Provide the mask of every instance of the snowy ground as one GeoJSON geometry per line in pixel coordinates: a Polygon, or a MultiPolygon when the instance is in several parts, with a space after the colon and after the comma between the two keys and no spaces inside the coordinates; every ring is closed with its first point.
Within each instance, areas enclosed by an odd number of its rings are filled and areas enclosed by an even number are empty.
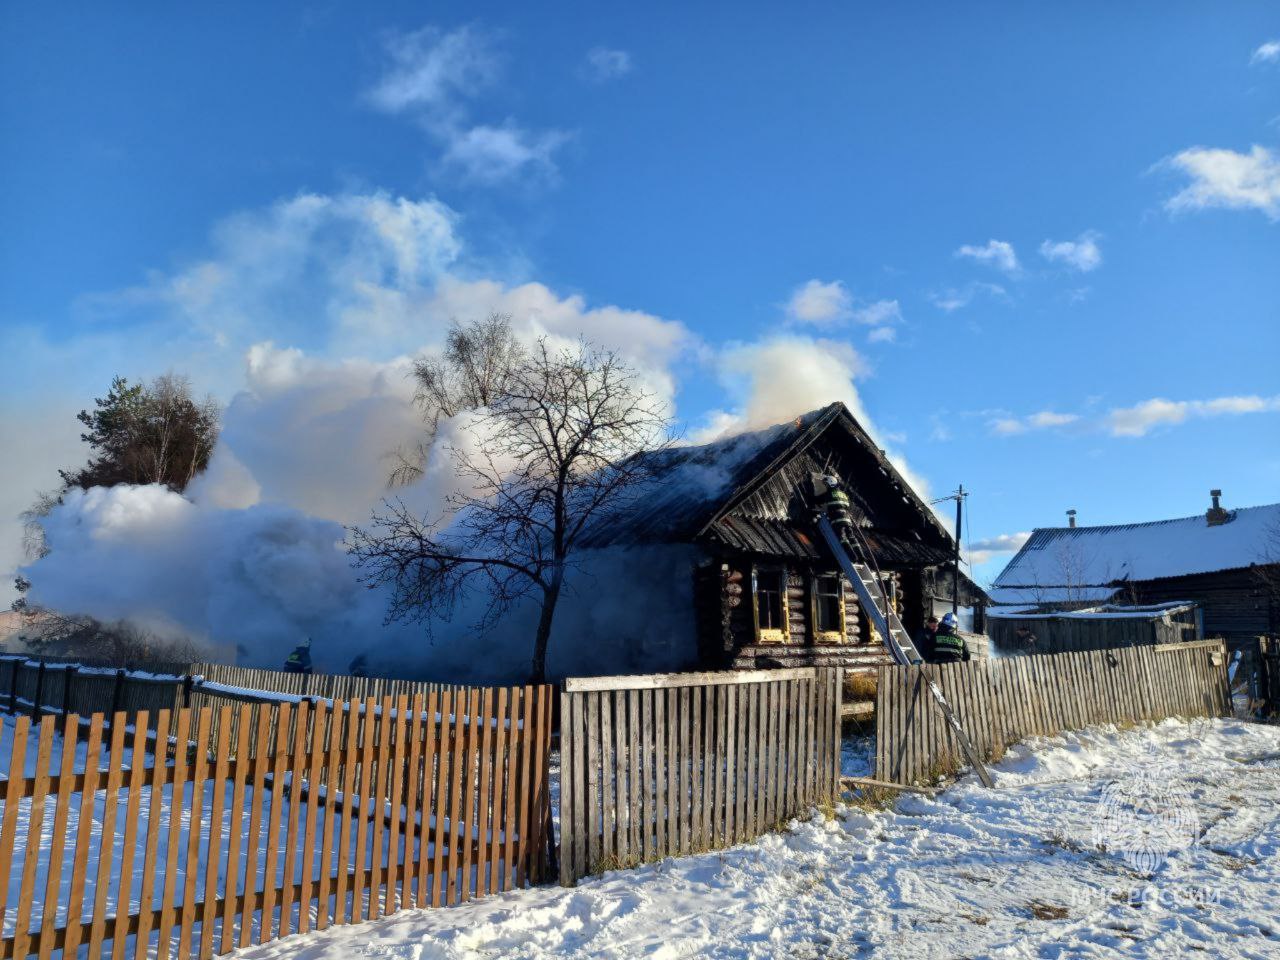
{"type": "MultiPolygon", "coordinates": [[[[891,811],[839,810],[836,818],[793,823],[787,833],[719,853],[672,860],[584,882],[573,890],[542,887],[453,908],[404,912],[388,919],[285,940],[241,953],[241,958],[319,960],[358,957],[432,958],[509,957],[1109,957],[1117,954],[1166,958],[1194,955],[1269,958],[1280,956],[1280,826],[1280,729],[1227,720],[1124,731],[1098,730],[1019,745],[995,768],[997,790],[985,790],[970,777],[935,798],[908,796],[891,811]]],[[[860,750],[850,747],[845,765],[856,765],[860,750]]]]}

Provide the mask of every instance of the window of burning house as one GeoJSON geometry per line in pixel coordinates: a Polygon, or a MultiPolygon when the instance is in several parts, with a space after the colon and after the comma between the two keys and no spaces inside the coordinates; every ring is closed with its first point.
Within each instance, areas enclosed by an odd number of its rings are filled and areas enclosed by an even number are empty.
{"type": "Polygon", "coordinates": [[[812,583],[815,641],[825,643],[840,643],[846,640],[846,630],[843,579],[837,574],[823,574],[814,577],[812,583]]]}
{"type": "Polygon", "coordinates": [[[778,568],[756,568],[753,579],[755,592],[758,633],[760,642],[785,642],[788,635],[788,617],[786,601],[786,577],[785,570],[778,568]]]}

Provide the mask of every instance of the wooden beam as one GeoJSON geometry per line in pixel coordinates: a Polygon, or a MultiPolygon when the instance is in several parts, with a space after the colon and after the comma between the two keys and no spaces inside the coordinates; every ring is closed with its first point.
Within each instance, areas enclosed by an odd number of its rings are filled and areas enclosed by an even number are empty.
{"type": "Polygon", "coordinates": [[[851,789],[855,789],[859,787],[873,787],[889,789],[899,791],[916,793],[933,797],[941,791],[938,789],[898,784],[873,778],[841,776],[841,784],[851,789]]]}
{"type": "Polygon", "coordinates": [[[817,679],[816,667],[803,667],[772,670],[729,671],[661,674],[630,676],[618,676],[571,678],[565,680],[564,690],[568,693],[642,689],[665,689],[708,685],[730,685],[800,679],[817,679]]]}

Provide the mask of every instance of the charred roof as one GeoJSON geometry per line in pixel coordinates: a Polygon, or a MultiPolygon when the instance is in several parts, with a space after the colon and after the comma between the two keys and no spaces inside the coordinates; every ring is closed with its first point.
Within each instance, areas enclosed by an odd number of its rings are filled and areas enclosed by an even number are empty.
{"type": "Polygon", "coordinates": [[[882,565],[889,567],[924,566],[947,562],[953,557],[954,540],[844,405],[838,402],[781,424],[700,445],[679,447],[639,455],[652,458],[653,476],[632,492],[627,504],[593,532],[586,546],[632,545],[700,541],[747,552],[787,557],[819,558],[823,553],[812,523],[811,480],[813,473],[831,470],[840,476],[850,495],[853,512],[882,565]]]}

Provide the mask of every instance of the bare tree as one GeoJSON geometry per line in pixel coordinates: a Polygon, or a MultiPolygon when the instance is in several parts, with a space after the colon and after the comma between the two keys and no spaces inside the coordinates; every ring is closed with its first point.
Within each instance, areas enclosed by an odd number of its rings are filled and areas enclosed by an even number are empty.
{"type": "Polygon", "coordinates": [[[489,627],[520,598],[537,596],[541,611],[533,645],[531,673],[535,683],[545,679],[547,645],[565,577],[586,534],[628,504],[642,482],[652,477],[658,458],[642,454],[670,443],[664,409],[616,354],[581,343],[574,349],[556,349],[544,339],[507,370],[498,389],[484,397],[473,448],[452,447],[449,451],[464,491],[450,497],[451,518],[431,521],[416,516],[400,501],[388,502],[367,527],[350,530],[349,546],[364,583],[392,588],[388,618],[424,621],[450,617],[459,600],[476,590],[488,596],[478,628],[489,627]]]}
{"type": "Polygon", "coordinates": [[[511,372],[523,362],[526,352],[511,331],[510,316],[494,312],[484,319],[461,324],[454,320],[447,336],[445,349],[440,356],[421,357],[415,361],[412,375],[416,383],[415,400],[423,410],[428,429],[426,438],[412,450],[399,450],[394,453],[395,465],[390,476],[390,486],[402,486],[411,483],[421,476],[440,421],[464,411],[486,408],[503,392],[511,372]]]}

